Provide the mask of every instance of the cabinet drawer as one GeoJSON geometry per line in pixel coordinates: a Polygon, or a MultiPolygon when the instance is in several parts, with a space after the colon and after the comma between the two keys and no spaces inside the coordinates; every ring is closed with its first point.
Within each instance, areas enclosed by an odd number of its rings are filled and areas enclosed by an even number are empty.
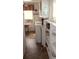
{"type": "Polygon", "coordinates": [[[56,56],[53,51],[52,53],[51,50],[48,48],[47,49],[48,54],[49,58],[50,59],[56,59],[56,56]]]}

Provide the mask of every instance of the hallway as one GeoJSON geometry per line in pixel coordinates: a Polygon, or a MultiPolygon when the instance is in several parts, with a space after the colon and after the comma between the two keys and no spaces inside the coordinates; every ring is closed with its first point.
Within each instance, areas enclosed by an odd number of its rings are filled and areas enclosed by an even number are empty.
{"type": "Polygon", "coordinates": [[[29,33],[29,35],[27,35],[26,42],[26,49],[25,54],[23,59],[49,59],[48,56],[47,52],[45,47],[44,47],[39,43],[40,44],[36,43],[35,37],[35,33],[29,33]]]}

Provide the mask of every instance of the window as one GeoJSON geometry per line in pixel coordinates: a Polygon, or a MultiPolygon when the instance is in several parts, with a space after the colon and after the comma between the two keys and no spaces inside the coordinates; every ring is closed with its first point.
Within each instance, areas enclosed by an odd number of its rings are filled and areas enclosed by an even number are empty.
{"type": "Polygon", "coordinates": [[[24,19],[27,20],[32,20],[33,19],[33,15],[34,5],[30,4],[24,3],[23,7],[24,13],[24,19]]]}
{"type": "Polygon", "coordinates": [[[27,20],[32,20],[33,18],[33,11],[29,10],[25,10],[27,11],[24,11],[24,19],[27,20]]]}

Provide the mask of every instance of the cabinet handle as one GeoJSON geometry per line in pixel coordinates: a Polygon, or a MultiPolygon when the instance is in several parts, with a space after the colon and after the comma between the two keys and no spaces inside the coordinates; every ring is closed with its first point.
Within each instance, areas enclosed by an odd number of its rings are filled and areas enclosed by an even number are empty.
{"type": "Polygon", "coordinates": [[[46,47],[48,47],[48,45],[49,44],[45,43],[46,47]]]}
{"type": "Polygon", "coordinates": [[[51,34],[56,36],[56,33],[52,32],[54,33],[51,34]]]}

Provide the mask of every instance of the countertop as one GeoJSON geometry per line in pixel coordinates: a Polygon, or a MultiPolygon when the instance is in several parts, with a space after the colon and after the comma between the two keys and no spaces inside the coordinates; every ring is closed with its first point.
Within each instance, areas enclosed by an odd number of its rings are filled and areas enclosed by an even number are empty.
{"type": "Polygon", "coordinates": [[[50,20],[45,20],[48,22],[52,24],[56,27],[56,23],[50,20]]]}

